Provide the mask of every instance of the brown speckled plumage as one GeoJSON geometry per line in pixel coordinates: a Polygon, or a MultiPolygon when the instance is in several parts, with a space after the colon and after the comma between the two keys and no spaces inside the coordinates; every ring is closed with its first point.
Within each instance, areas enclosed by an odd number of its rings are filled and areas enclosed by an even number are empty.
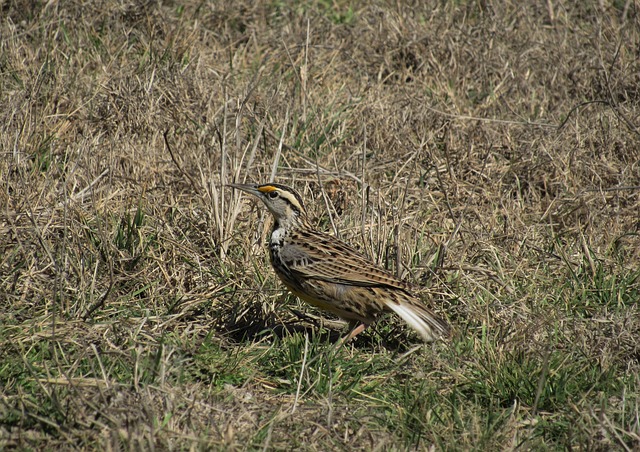
{"type": "Polygon", "coordinates": [[[251,193],[262,200],[274,216],[274,225],[269,245],[272,265],[277,274],[290,291],[305,301],[349,321],[353,328],[361,325],[354,335],[376,320],[381,312],[394,311],[420,334],[426,342],[448,334],[449,326],[434,314],[422,301],[411,292],[409,285],[388,272],[378,267],[346,243],[330,235],[314,230],[308,221],[302,199],[298,193],[291,188],[278,184],[249,185],[233,183],[232,187],[251,193]]]}

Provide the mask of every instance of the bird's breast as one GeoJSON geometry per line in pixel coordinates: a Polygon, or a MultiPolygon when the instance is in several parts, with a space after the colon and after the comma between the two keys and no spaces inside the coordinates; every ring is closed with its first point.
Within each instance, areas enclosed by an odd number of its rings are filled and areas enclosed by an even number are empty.
{"type": "Polygon", "coordinates": [[[285,228],[280,227],[273,230],[271,236],[270,241],[270,245],[273,246],[282,246],[287,235],[287,232],[285,228]]]}
{"type": "Polygon", "coordinates": [[[277,273],[284,271],[284,267],[282,257],[282,249],[284,245],[287,234],[287,231],[283,228],[278,228],[273,230],[269,243],[269,248],[271,261],[277,273]]]}

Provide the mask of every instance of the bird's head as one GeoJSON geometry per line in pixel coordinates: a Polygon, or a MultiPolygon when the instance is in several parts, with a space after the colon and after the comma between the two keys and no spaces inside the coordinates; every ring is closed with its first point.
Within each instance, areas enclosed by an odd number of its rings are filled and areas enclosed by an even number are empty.
{"type": "Polygon", "coordinates": [[[229,184],[229,186],[249,193],[261,199],[262,201],[273,215],[277,226],[281,227],[283,226],[287,227],[303,225],[307,224],[307,219],[303,201],[299,193],[291,188],[280,184],[272,183],[258,185],[250,184],[229,184]]]}

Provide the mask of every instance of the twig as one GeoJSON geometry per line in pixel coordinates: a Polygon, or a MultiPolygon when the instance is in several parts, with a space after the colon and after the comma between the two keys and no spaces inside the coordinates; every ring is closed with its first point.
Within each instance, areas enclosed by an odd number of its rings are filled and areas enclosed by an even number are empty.
{"type": "Polygon", "coordinates": [[[308,352],[308,345],[309,341],[308,334],[305,334],[305,344],[304,349],[303,360],[298,381],[296,393],[291,413],[292,415],[296,411],[299,398],[301,389],[303,375],[304,375],[307,358],[308,352]]]}
{"type": "Polygon", "coordinates": [[[201,196],[201,192],[194,180],[182,167],[175,156],[171,147],[169,143],[168,136],[169,131],[165,130],[163,134],[165,144],[173,162],[183,176],[187,178],[195,191],[201,196]]]}

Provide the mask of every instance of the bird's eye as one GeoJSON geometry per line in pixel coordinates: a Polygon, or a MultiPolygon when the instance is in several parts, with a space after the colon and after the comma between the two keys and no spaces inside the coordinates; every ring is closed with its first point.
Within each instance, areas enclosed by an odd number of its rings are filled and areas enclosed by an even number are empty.
{"type": "Polygon", "coordinates": [[[276,191],[272,191],[268,193],[268,196],[272,199],[274,199],[278,197],[279,195],[280,194],[276,191]]]}

